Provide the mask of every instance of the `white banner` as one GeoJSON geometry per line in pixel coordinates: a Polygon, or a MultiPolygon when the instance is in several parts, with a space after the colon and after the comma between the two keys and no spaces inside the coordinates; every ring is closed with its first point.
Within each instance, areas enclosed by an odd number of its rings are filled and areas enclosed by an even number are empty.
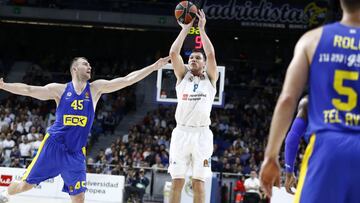
{"type": "MultiPolygon", "coordinates": [[[[122,203],[124,184],[125,180],[124,176],[115,176],[99,174],[91,174],[87,173],[87,181],[86,185],[87,189],[85,196],[85,200],[92,201],[111,202],[122,203]]],[[[69,199],[69,194],[62,192],[63,182],[62,178],[58,175],[56,178],[45,181],[41,183],[33,189],[27,192],[22,193],[18,195],[25,196],[34,196],[56,198],[60,198],[69,199]]],[[[0,187],[8,187],[11,181],[20,181],[22,176],[25,172],[25,169],[0,167],[0,179],[1,177],[0,187]]]]}
{"type": "MultiPolygon", "coordinates": [[[[87,173],[87,178],[86,185],[87,189],[85,197],[86,200],[106,202],[118,202],[116,203],[122,202],[123,195],[124,183],[125,179],[124,176],[115,176],[100,174],[91,174],[87,173]]],[[[59,188],[58,193],[58,197],[67,197],[68,195],[60,190],[59,188]]],[[[60,177],[60,185],[63,185],[63,181],[60,177]]]]}

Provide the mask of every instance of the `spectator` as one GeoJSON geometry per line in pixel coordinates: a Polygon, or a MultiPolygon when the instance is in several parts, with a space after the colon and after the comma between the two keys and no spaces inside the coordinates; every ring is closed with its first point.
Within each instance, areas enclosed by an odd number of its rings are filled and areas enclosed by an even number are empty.
{"type": "Polygon", "coordinates": [[[39,138],[39,132],[38,134],[37,130],[35,126],[33,126],[30,128],[30,132],[27,134],[27,138],[30,142],[35,141],[39,138]]]}
{"type": "Polygon", "coordinates": [[[17,158],[19,159],[21,156],[20,150],[19,149],[17,145],[15,145],[12,149],[10,154],[10,158],[12,161],[17,158]]]}
{"type": "Polygon", "coordinates": [[[9,132],[6,137],[6,140],[3,141],[3,149],[5,152],[5,157],[6,157],[10,158],[10,154],[15,145],[15,143],[13,139],[12,141],[12,136],[9,132]]]}
{"type": "Polygon", "coordinates": [[[143,202],[143,197],[145,193],[146,188],[149,184],[149,180],[145,175],[144,169],[140,169],[139,172],[137,172],[133,169],[131,167],[128,171],[128,174],[126,182],[124,197],[124,202],[128,201],[128,200],[130,197],[135,198],[140,200],[140,202],[143,202]]]}
{"type": "Polygon", "coordinates": [[[31,157],[31,151],[32,145],[29,143],[27,138],[25,137],[22,142],[22,143],[19,144],[19,149],[21,158],[23,162],[21,163],[25,163],[25,161],[31,157]]]}
{"type": "Polygon", "coordinates": [[[24,167],[23,163],[22,165],[19,158],[14,158],[9,167],[16,168],[24,168],[24,167]]]}
{"type": "Polygon", "coordinates": [[[239,180],[236,181],[236,184],[233,190],[234,190],[234,199],[238,199],[236,198],[239,194],[240,196],[239,200],[240,198],[241,200],[244,195],[246,191],[244,184],[244,176],[240,176],[239,180]]]}
{"type": "Polygon", "coordinates": [[[257,175],[256,171],[251,171],[250,178],[247,178],[244,183],[244,184],[246,191],[244,198],[244,203],[259,203],[260,199],[260,182],[258,178],[257,179],[257,175]]]}
{"type": "Polygon", "coordinates": [[[32,145],[31,150],[32,150],[31,155],[32,157],[36,157],[35,156],[40,146],[42,141],[43,141],[44,137],[43,134],[39,134],[39,137],[36,141],[32,142],[32,145]]]}
{"type": "Polygon", "coordinates": [[[156,169],[161,169],[165,168],[161,161],[161,157],[157,154],[155,157],[155,162],[152,166],[152,168],[156,171],[158,170],[156,169]]]}
{"type": "Polygon", "coordinates": [[[52,108],[49,114],[47,115],[46,120],[46,126],[48,127],[54,123],[56,118],[55,115],[55,110],[56,112],[55,108],[52,108]]]}

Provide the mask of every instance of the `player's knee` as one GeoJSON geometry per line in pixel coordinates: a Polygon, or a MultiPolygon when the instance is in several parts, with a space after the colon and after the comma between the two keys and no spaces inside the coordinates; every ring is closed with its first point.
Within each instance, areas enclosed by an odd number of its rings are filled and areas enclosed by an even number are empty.
{"type": "Polygon", "coordinates": [[[184,179],[173,179],[172,182],[172,188],[171,186],[172,191],[177,192],[181,192],[182,189],[184,185],[185,181],[184,179]]]}
{"type": "Polygon", "coordinates": [[[205,193],[204,182],[204,181],[196,179],[193,179],[192,182],[192,186],[194,194],[201,194],[205,193]]]}
{"type": "Polygon", "coordinates": [[[71,195],[72,203],[84,203],[85,197],[85,195],[83,191],[82,193],[72,196],[71,195]]]}
{"type": "Polygon", "coordinates": [[[172,180],[185,179],[185,174],[187,169],[186,166],[183,166],[179,164],[176,166],[170,166],[169,168],[169,172],[172,178],[172,180]]]}

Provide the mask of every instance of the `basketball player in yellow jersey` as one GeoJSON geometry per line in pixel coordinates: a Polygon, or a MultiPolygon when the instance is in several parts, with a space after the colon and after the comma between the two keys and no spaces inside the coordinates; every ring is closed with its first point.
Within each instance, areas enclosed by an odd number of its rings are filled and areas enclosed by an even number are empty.
{"type": "Polygon", "coordinates": [[[170,146],[170,163],[168,170],[172,178],[172,184],[170,200],[171,203],[179,203],[186,173],[189,168],[192,172],[192,187],[194,195],[194,203],[203,203],[205,200],[204,180],[211,175],[211,157],[213,150],[213,134],[209,128],[210,122],[210,114],[216,91],[216,82],[218,78],[218,73],[214,48],[205,31],[205,25],[206,21],[204,12],[200,10],[197,15],[199,21],[198,25],[202,42],[204,47],[205,55],[199,50],[193,51],[189,58],[188,62],[189,66],[185,66],[183,60],[180,55],[180,51],[184,41],[189,31],[192,26],[193,22],[186,25],[180,24],[182,30],[172,45],[170,51],[171,60],[177,80],[176,89],[178,101],[175,117],[177,125],[172,134],[170,146]]]}
{"type": "Polygon", "coordinates": [[[312,30],[303,35],[296,45],[293,58],[288,68],[283,88],[275,109],[271,125],[269,139],[265,154],[265,158],[261,169],[260,178],[264,191],[270,197],[273,185],[279,185],[280,177],[280,170],[278,157],[282,142],[289,127],[299,98],[307,82],[309,83],[308,120],[308,131],[311,137],[302,162],[300,176],[295,196],[295,203],[317,203],[321,202],[332,203],[342,203],[359,202],[360,162],[360,110],[359,106],[360,82],[360,0],[340,0],[343,11],[343,16],[341,21],[312,30]]]}
{"type": "Polygon", "coordinates": [[[72,203],[84,203],[86,187],[86,159],[83,149],[85,149],[87,138],[93,122],[96,106],[102,94],[114,92],[139,81],[154,71],[159,69],[169,61],[170,57],[162,58],[153,64],[142,69],[133,72],[124,77],[121,77],[110,80],[96,80],[90,83],[91,75],[91,67],[87,59],[81,57],[73,58],[70,69],[72,80],[66,84],[53,83],[43,86],[32,86],[20,83],[5,83],[1,77],[0,82],[0,89],[19,95],[28,96],[41,100],[54,100],[57,106],[56,113],[56,120],[53,125],[49,128],[45,137],[41,144],[37,153],[22,178],[21,182],[12,182],[5,192],[0,195],[0,203],[8,202],[8,195],[13,195],[27,191],[46,180],[61,175],[64,182],[63,192],[69,193],[72,203]]]}

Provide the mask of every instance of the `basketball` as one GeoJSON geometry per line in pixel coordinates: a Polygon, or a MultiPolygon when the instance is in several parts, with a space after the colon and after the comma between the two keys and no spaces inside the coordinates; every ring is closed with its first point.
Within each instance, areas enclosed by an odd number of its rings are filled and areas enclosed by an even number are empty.
{"type": "Polygon", "coordinates": [[[175,11],[175,16],[177,20],[181,23],[186,24],[190,23],[192,20],[192,19],[196,17],[197,9],[197,8],[192,2],[188,1],[182,1],[176,6],[175,11]]]}

